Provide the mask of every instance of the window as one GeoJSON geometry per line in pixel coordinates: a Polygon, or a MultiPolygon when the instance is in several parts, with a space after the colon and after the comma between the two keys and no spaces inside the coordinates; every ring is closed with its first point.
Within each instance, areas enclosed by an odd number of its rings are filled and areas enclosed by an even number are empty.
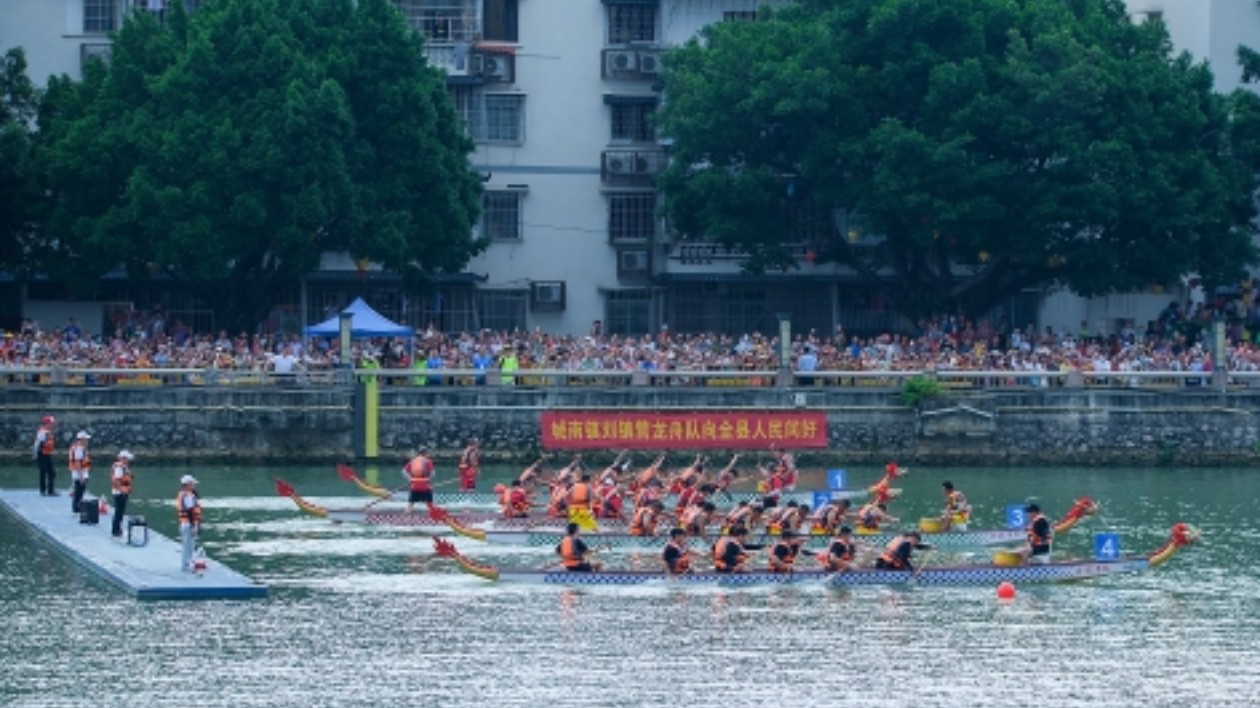
{"type": "Polygon", "coordinates": [[[656,192],[628,192],[609,194],[609,237],[612,242],[631,240],[639,241],[652,238],[656,231],[656,192]]]}
{"type": "Polygon", "coordinates": [[[457,112],[463,119],[470,135],[474,141],[519,144],[523,142],[524,122],[523,102],[525,96],[518,94],[485,94],[471,87],[453,86],[452,97],[457,112]]]}
{"type": "Polygon", "coordinates": [[[107,33],[117,29],[116,24],[117,13],[116,0],[84,0],[83,9],[83,32],[88,33],[107,33]]]}
{"type": "Polygon", "coordinates": [[[641,335],[651,332],[651,291],[644,289],[638,290],[620,290],[607,292],[605,302],[605,330],[607,334],[628,335],[641,335]]]}
{"type": "Polygon", "coordinates": [[[650,142],[654,141],[655,137],[650,118],[655,109],[655,103],[636,103],[612,105],[612,123],[611,138],[615,141],[650,142]]]}
{"type": "Polygon", "coordinates": [[[755,21],[757,18],[757,14],[755,10],[751,10],[747,11],[725,11],[723,14],[723,21],[727,22],[736,21],[755,21]]]}
{"type": "Polygon", "coordinates": [[[483,38],[492,41],[518,42],[518,0],[486,0],[484,6],[483,29],[483,38]]]}
{"type": "Polygon", "coordinates": [[[526,320],[527,290],[478,290],[477,295],[477,307],[480,327],[498,331],[511,331],[515,329],[525,329],[527,325],[526,320]]]}
{"type": "Polygon", "coordinates": [[[522,236],[522,193],[518,191],[485,191],[482,197],[481,235],[494,240],[520,240],[522,236]]]}
{"type": "Polygon", "coordinates": [[[412,29],[422,34],[432,42],[439,43],[470,42],[480,38],[480,30],[475,9],[471,3],[459,0],[394,0],[407,23],[412,29]]]}
{"type": "Polygon", "coordinates": [[[656,38],[656,19],[657,7],[653,5],[632,5],[610,4],[608,8],[608,44],[627,44],[633,42],[654,42],[656,38]]]}

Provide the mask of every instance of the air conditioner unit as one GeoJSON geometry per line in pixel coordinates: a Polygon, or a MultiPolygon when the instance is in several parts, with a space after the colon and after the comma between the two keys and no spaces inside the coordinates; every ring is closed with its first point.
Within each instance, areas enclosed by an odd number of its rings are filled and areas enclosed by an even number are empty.
{"type": "Polygon", "coordinates": [[[649,258],[647,250],[629,250],[620,252],[619,257],[619,270],[626,272],[646,272],[649,267],[649,258]]]}
{"type": "Polygon", "coordinates": [[[550,281],[548,282],[533,282],[531,288],[533,309],[541,311],[561,311],[565,309],[565,283],[561,281],[550,281]]]}
{"type": "Polygon", "coordinates": [[[637,162],[633,153],[612,153],[607,155],[605,161],[606,169],[609,174],[625,175],[636,174],[637,162]]]}
{"type": "Polygon", "coordinates": [[[509,82],[513,81],[512,59],[509,55],[493,54],[478,54],[474,56],[473,73],[478,74],[488,81],[509,82]]]}
{"type": "Polygon", "coordinates": [[[637,70],[638,66],[638,53],[633,51],[614,50],[606,51],[605,58],[605,68],[606,74],[611,74],[633,72],[637,70]]]}
{"type": "Polygon", "coordinates": [[[656,74],[660,73],[662,67],[661,54],[657,51],[642,51],[638,53],[638,69],[641,74],[656,74]]]}
{"type": "Polygon", "coordinates": [[[666,160],[664,153],[656,152],[644,152],[636,154],[635,159],[634,170],[636,174],[653,175],[659,173],[664,169],[666,160]]]}

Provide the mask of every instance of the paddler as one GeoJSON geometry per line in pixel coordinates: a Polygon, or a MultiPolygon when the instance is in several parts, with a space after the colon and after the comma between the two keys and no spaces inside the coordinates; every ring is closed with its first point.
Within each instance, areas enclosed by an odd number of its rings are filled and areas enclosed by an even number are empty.
{"type": "Polygon", "coordinates": [[[857,513],[857,524],[860,532],[878,532],[881,523],[897,523],[899,519],[888,514],[886,504],[872,501],[864,505],[857,513]]]}
{"type": "Polygon", "coordinates": [[[852,537],[852,530],[847,526],[841,526],[833,537],[826,552],[818,554],[818,558],[824,569],[830,572],[839,572],[852,569],[856,567],[855,563],[857,547],[852,537]]]}
{"type": "Polygon", "coordinates": [[[733,501],[729,489],[738,476],[738,472],[735,467],[736,463],[740,457],[736,453],[732,458],[728,465],[717,474],[715,482],[715,492],[723,495],[728,502],[733,501]]]}
{"type": "Polygon", "coordinates": [[[1019,552],[1026,563],[1035,564],[1043,564],[1051,562],[1051,555],[1053,539],[1053,527],[1049,520],[1043,515],[1038,503],[1028,503],[1024,510],[1029,516],[1029,522],[1026,528],[1027,543],[1019,552]]]}
{"type": "Polygon", "coordinates": [[[528,493],[522,481],[518,479],[512,482],[511,488],[504,497],[503,512],[504,516],[510,518],[525,518],[529,516],[531,506],[528,493]]]}
{"type": "Polygon", "coordinates": [[[692,572],[691,563],[691,557],[695,552],[689,549],[686,531],[680,528],[670,530],[670,538],[662,553],[662,561],[665,571],[669,575],[680,575],[692,572]]]}
{"type": "Polygon", "coordinates": [[[580,536],[580,528],[578,524],[572,522],[567,525],[565,538],[556,546],[556,553],[561,556],[561,561],[566,570],[572,572],[588,572],[602,570],[602,563],[590,561],[587,557],[591,550],[580,536]]]}
{"type": "Polygon", "coordinates": [[[524,470],[518,475],[517,480],[524,486],[531,488],[536,484],[542,469],[543,459],[540,458],[524,470]]]}
{"type": "Polygon", "coordinates": [[[403,477],[408,480],[409,492],[407,512],[412,514],[415,503],[419,502],[429,504],[433,502],[432,480],[434,473],[434,464],[429,456],[429,450],[428,446],[422,446],[418,451],[416,456],[406,464],[402,470],[403,477]]]}
{"type": "Polygon", "coordinates": [[[638,491],[647,487],[654,481],[662,481],[660,477],[660,469],[666,459],[666,454],[661,454],[646,468],[638,474],[635,481],[631,484],[632,491],[638,491]]]}
{"type": "Polygon", "coordinates": [[[875,568],[885,570],[902,570],[915,571],[912,561],[913,551],[931,549],[931,545],[922,543],[922,537],[919,531],[915,530],[901,534],[890,541],[886,546],[883,552],[876,561],[875,568]]]}
{"type": "Polygon", "coordinates": [[[943,481],[942,486],[946,502],[942,512],[941,521],[944,529],[962,532],[967,531],[971,510],[971,506],[962,492],[956,489],[952,481],[943,481]]]}
{"type": "Polygon", "coordinates": [[[620,488],[614,479],[605,479],[603,483],[596,486],[599,503],[599,518],[612,519],[624,519],[623,512],[624,502],[620,488]]]}
{"type": "Polygon", "coordinates": [[[840,499],[838,500],[831,500],[820,510],[814,521],[813,528],[815,532],[834,536],[844,521],[853,515],[852,508],[852,502],[848,499],[840,499]]]}
{"type": "Polygon", "coordinates": [[[660,518],[663,512],[663,505],[658,501],[653,501],[636,508],[628,529],[629,536],[651,537],[656,535],[657,527],[660,518]]]}
{"type": "Polygon", "coordinates": [[[773,573],[791,573],[801,546],[805,539],[797,536],[791,529],[784,529],[780,534],[778,539],[771,549],[768,570],[773,573]]]}
{"type": "Polygon", "coordinates": [[[790,500],[785,507],[777,510],[772,514],[768,525],[770,533],[779,533],[785,531],[798,532],[807,515],[807,509],[794,500],[790,500]]]}
{"type": "Polygon", "coordinates": [[[474,491],[479,473],[480,455],[481,454],[479,440],[473,437],[462,453],[458,466],[459,486],[460,491],[474,491]]]}
{"type": "Polygon", "coordinates": [[[680,527],[691,536],[702,539],[706,538],[706,529],[712,521],[716,508],[712,502],[704,502],[702,505],[689,507],[680,518],[680,527]]]}
{"type": "Polygon", "coordinates": [[[750,503],[741,501],[738,506],[727,515],[723,524],[728,530],[741,525],[752,532],[756,531],[758,527],[763,521],[763,515],[764,505],[760,502],[754,502],[750,503]]]}
{"type": "Polygon", "coordinates": [[[713,547],[712,556],[715,572],[722,573],[743,573],[748,571],[747,565],[749,556],[744,545],[748,532],[743,526],[735,526],[728,535],[721,537],[713,547]]]}

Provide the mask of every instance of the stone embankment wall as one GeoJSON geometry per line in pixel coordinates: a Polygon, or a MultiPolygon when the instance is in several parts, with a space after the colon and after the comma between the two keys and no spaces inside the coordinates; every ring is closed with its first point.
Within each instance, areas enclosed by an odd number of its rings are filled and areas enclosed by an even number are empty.
{"type": "MultiPolygon", "coordinates": [[[[399,461],[424,443],[435,447],[441,456],[452,456],[473,436],[481,439],[489,459],[517,462],[539,454],[539,412],[550,409],[639,410],[822,410],[828,414],[830,449],[800,455],[805,464],[880,464],[892,458],[902,463],[996,465],[1019,463],[1090,465],[1236,465],[1260,463],[1260,391],[1089,389],[966,391],[920,409],[904,407],[894,389],[551,388],[547,389],[384,386],[380,398],[380,458],[399,461]]],[[[59,455],[77,430],[90,430],[96,457],[108,460],[123,446],[153,462],[321,463],[354,457],[357,400],[351,387],[209,386],[93,387],[0,385],[0,462],[19,463],[29,460],[31,440],[43,414],[57,416],[59,455]]]]}

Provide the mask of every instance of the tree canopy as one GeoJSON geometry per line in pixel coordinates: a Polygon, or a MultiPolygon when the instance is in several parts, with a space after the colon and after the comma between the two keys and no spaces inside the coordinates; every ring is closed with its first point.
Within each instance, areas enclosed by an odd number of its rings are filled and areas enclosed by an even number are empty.
{"type": "Polygon", "coordinates": [[[37,107],[38,93],[27,75],[24,53],[19,49],[11,49],[0,57],[0,267],[19,269],[25,264],[27,247],[32,233],[34,217],[32,187],[34,183],[32,160],[32,133],[37,107]]]}
{"type": "Polygon", "coordinates": [[[40,152],[50,192],[45,234],[55,254],[46,267],[67,282],[95,276],[122,263],[135,276],[161,271],[205,286],[230,326],[250,326],[270,303],[268,293],[317,268],[322,252],[343,251],[379,262],[418,285],[434,273],[459,271],[483,245],[471,235],[479,210],[480,179],[467,160],[473,148],[446,92],[443,73],[425,63],[421,38],[410,30],[389,0],[215,0],[188,16],[173,2],[162,25],[149,13],[132,13],[117,32],[108,64],[89,65],[82,82],[52,80],[40,119],[40,152]]]}
{"type": "Polygon", "coordinates": [[[1195,271],[1210,285],[1236,280],[1256,257],[1251,238],[1256,167],[1255,112],[1213,91],[1211,69],[1174,53],[1162,22],[1131,25],[1119,0],[800,0],[780,10],[762,12],[757,21],[717,23],[667,57],[661,128],[673,141],[673,161],[661,180],[668,212],[680,234],[746,250],[751,271],[797,267],[791,246],[810,218],[827,225],[812,244],[816,261],[843,263],[902,312],[914,316],[945,310],[981,314],[1022,288],[1061,285],[1083,295],[1138,290],[1195,271]]]}

